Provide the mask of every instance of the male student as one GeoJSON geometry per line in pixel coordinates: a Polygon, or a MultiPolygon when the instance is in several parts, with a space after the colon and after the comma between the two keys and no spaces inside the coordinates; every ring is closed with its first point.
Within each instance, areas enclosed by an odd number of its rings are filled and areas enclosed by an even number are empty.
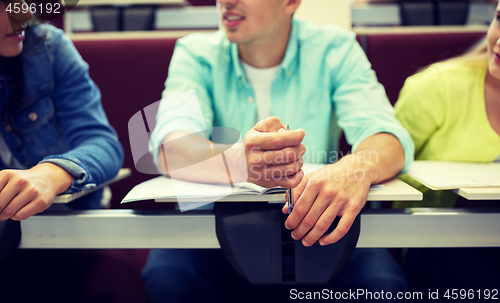
{"type": "MultiPolygon", "coordinates": [[[[370,185],[389,179],[408,167],[413,158],[413,143],[408,133],[393,116],[393,110],[366,57],[351,32],[332,26],[320,28],[292,18],[301,0],[219,0],[224,30],[211,35],[193,34],[179,40],[176,45],[151,141],[156,146],[164,146],[153,150],[154,158],[160,170],[169,175],[169,163],[164,162],[164,153],[175,163],[191,163],[201,154],[200,149],[217,150],[221,146],[212,142],[209,134],[212,127],[233,127],[245,135],[240,148],[226,154],[228,165],[242,157],[247,164],[241,173],[234,173],[233,180],[246,175],[249,181],[266,187],[281,186],[294,189],[295,207],[285,223],[293,238],[308,246],[318,242],[322,245],[334,244],[346,233],[365,204],[370,185]],[[314,173],[305,176],[301,169],[303,162],[333,162],[327,142],[337,142],[341,128],[354,152],[314,173]],[[190,101],[169,97],[194,89],[199,102],[195,107],[190,101]],[[180,144],[170,144],[178,139],[207,129],[206,136],[180,144]],[[331,234],[324,234],[337,216],[342,217],[338,226],[331,234]],[[201,107],[202,119],[195,113],[201,107]],[[288,124],[292,130],[284,131],[288,124]]],[[[144,274],[152,302],[208,302],[212,300],[211,285],[216,274],[228,266],[219,250],[152,250],[144,274]]],[[[404,291],[406,286],[402,272],[385,250],[357,249],[345,269],[336,279],[337,287],[365,288],[374,291],[404,291]]],[[[208,167],[185,178],[200,182],[216,182],[218,176],[204,172],[208,167]]]]}

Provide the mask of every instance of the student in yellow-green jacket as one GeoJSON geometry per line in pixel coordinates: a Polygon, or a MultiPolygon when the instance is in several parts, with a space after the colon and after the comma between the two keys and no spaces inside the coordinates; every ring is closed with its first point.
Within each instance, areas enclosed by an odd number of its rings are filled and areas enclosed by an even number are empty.
{"type": "MultiPolygon", "coordinates": [[[[411,135],[415,144],[415,160],[428,160],[482,162],[500,162],[500,4],[486,37],[469,52],[459,57],[432,65],[423,71],[407,79],[395,107],[396,116],[411,135]]],[[[409,249],[406,261],[410,287],[425,289],[470,288],[475,289],[496,288],[500,287],[500,250],[496,248],[465,248],[463,249],[409,249]]],[[[434,192],[429,190],[424,193],[424,201],[417,205],[424,206],[447,207],[455,205],[458,196],[450,192],[434,192]]],[[[401,202],[395,205],[408,207],[407,203],[401,202]]]]}

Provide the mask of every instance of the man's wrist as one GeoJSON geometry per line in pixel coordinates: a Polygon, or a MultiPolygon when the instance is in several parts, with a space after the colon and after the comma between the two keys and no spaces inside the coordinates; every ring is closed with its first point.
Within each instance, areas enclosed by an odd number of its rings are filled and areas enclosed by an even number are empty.
{"type": "MultiPolygon", "coordinates": [[[[244,147],[242,143],[237,143],[229,147],[225,146],[224,148],[227,148],[224,153],[227,164],[230,170],[232,182],[237,183],[242,182],[246,182],[248,179],[248,170],[246,161],[246,157],[244,147]]],[[[216,145],[216,149],[220,147],[216,145]]]]}
{"type": "Polygon", "coordinates": [[[379,170],[377,164],[367,161],[368,162],[363,162],[362,165],[364,166],[363,170],[367,173],[365,174],[371,184],[377,183],[377,181],[379,178],[379,170]]]}
{"type": "Polygon", "coordinates": [[[376,162],[375,164],[372,159],[366,156],[366,152],[362,151],[361,152],[357,152],[349,155],[341,159],[341,160],[345,161],[349,161],[353,166],[358,167],[353,170],[355,171],[362,170],[364,174],[364,178],[371,184],[376,183],[379,177],[379,169],[376,162]]]}

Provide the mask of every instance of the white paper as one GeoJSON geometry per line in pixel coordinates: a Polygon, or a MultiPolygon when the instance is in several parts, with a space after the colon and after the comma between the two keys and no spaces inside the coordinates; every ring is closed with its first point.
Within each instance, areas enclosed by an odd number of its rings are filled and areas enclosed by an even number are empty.
{"type": "Polygon", "coordinates": [[[471,187],[491,187],[500,186],[500,163],[480,163],[458,162],[434,161],[415,161],[408,172],[411,177],[428,187],[434,190],[444,190],[471,187]]]}

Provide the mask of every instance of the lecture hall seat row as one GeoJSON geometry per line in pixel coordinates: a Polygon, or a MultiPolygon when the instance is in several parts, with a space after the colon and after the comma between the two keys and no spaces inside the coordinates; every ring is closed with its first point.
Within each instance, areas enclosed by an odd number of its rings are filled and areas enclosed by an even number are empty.
{"type": "MultiPolygon", "coordinates": [[[[168,74],[168,68],[177,38],[117,38],[109,40],[101,39],[82,39],[74,40],[74,44],[90,67],[90,75],[100,88],[104,108],[111,124],[116,130],[125,152],[124,167],[132,168],[132,176],[116,183],[111,186],[113,196],[111,208],[122,208],[119,203],[131,188],[153,176],[139,173],[134,168],[128,133],[128,121],[132,116],[143,108],[159,100],[164,87],[164,82],[168,74]]],[[[466,50],[483,36],[485,32],[472,32],[442,33],[416,33],[412,34],[396,33],[357,34],[357,38],[371,62],[379,80],[384,85],[392,105],[396,102],[399,92],[406,78],[431,63],[457,55],[466,50]]],[[[125,208],[143,209],[148,208],[159,209],[173,206],[149,201],[125,205],[125,208]]],[[[136,267],[138,271],[145,263],[149,250],[133,250],[137,262],[136,267]]],[[[345,153],[351,149],[342,136],[339,148],[345,153]]]]}
{"type": "MultiPolygon", "coordinates": [[[[137,172],[134,168],[128,133],[128,121],[136,113],[146,106],[160,100],[161,95],[168,72],[168,68],[177,38],[120,38],[111,40],[97,39],[75,39],[74,44],[90,67],[90,75],[101,90],[103,105],[111,124],[117,132],[125,151],[124,167],[133,168],[133,176],[112,185],[112,208],[118,208],[121,200],[133,186],[152,177],[137,172]]],[[[460,54],[484,36],[484,32],[476,31],[472,32],[400,33],[358,33],[357,38],[371,62],[379,80],[384,86],[392,105],[396,102],[400,90],[406,78],[431,63],[460,54]]],[[[144,207],[143,202],[126,206],[138,208],[144,207]]],[[[341,149],[348,150],[345,140],[341,145],[341,149]]],[[[149,203],[146,207],[155,207],[154,203],[149,203]]]]}

